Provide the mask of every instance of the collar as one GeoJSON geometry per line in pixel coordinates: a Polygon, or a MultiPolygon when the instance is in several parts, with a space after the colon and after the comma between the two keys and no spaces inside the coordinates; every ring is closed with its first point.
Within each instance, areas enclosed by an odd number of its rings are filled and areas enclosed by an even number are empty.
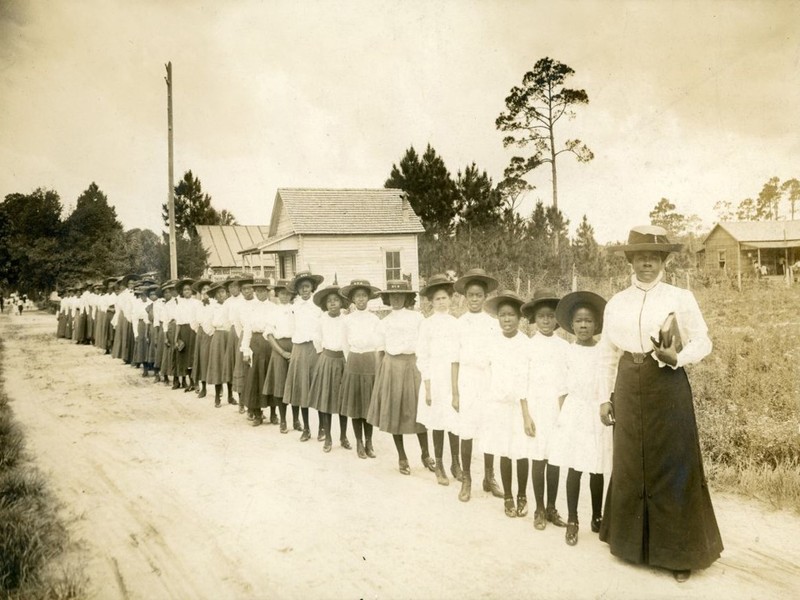
{"type": "Polygon", "coordinates": [[[647,292],[651,290],[662,281],[664,274],[663,269],[652,282],[648,283],[644,283],[638,280],[635,273],[631,275],[631,284],[638,289],[647,292]]]}

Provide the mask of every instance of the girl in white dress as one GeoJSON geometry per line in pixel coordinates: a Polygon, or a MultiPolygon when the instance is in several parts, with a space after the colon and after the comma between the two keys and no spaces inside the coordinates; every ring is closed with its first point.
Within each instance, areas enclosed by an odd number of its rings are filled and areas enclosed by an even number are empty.
{"type": "Polygon", "coordinates": [[[570,343],[554,333],[558,326],[555,311],[559,298],[551,289],[538,289],[532,299],[522,307],[522,312],[529,322],[536,325],[536,332],[530,340],[531,359],[528,387],[528,403],[537,434],[532,438],[527,438],[525,454],[532,459],[532,479],[535,502],[534,527],[543,531],[548,521],[561,528],[566,526],[555,507],[558,489],[560,470],[558,466],[548,463],[549,444],[552,432],[556,425],[562,403],[566,394],[566,353],[570,343]],[[545,480],[545,470],[547,487],[547,505],[544,504],[545,480]]]}
{"type": "Polygon", "coordinates": [[[611,470],[612,450],[612,430],[602,424],[598,417],[598,386],[597,373],[600,355],[597,351],[595,336],[601,332],[605,300],[596,294],[584,291],[567,294],[558,304],[556,314],[559,323],[563,328],[576,336],[576,342],[570,346],[567,355],[567,392],[552,439],[549,458],[553,464],[569,468],[566,487],[567,491],[568,519],[565,537],[567,545],[576,545],[578,540],[578,517],[577,512],[582,472],[589,472],[592,503],[591,531],[600,532],[604,472],[611,470]]]}
{"type": "Polygon", "coordinates": [[[490,387],[483,429],[479,439],[483,451],[500,456],[500,469],[503,488],[505,515],[512,518],[527,515],[527,501],[525,496],[528,474],[528,458],[518,454],[518,435],[534,436],[535,431],[526,400],[530,349],[528,337],[518,330],[523,302],[514,292],[505,291],[486,301],[486,311],[497,315],[501,331],[487,348],[490,366],[490,387]],[[512,491],[512,459],[517,461],[518,489],[518,504],[515,503],[512,491]]]}
{"type": "Polygon", "coordinates": [[[417,364],[422,380],[419,393],[420,401],[416,420],[432,432],[436,465],[434,470],[439,485],[450,485],[443,463],[444,431],[448,431],[451,454],[451,473],[456,480],[462,480],[459,452],[459,439],[453,432],[457,415],[452,405],[452,384],[455,371],[454,366],[458,361],[458,328],[456,318],[448,313],[454,286],[445,275],[434,275],[420,292],[432,303],[434,312],[420,324],[417,348],[417,364]]]}
{"type": "MultiPolygon", "coordinates": [[[[498,288],[498,281],[481,269],[471,269],[455,282],[454,289],[465,297],[467,309],[457,320],[459,354],[455,369],[452,405],[456,413],[452,432],[460,438],[460,451],[463,474],[459,500],[466,503],[471,498],[471,464],[473,441],[479,434],[485,409],[490,379],[489,358],[486,350],[492,339],[499,334],[498,322],[483,310],[487,294],[498,288]]],[[[484,472],[483,489],[497,497],[503,497],[503,493],[495,481],[493,467],[494,455],[486,453],[484,457],[484,472]]]]}

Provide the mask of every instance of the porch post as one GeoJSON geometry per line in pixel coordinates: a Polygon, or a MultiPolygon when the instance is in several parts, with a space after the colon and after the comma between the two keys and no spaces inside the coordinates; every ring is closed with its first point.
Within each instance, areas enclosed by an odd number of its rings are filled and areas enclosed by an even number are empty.
{"type": "Polygon", "coordinates": [[[738,288],[741,293],[742,290],[742,281],[741,258],[741,246],[740,242],[737,242],[737,274],[738,288]]]}

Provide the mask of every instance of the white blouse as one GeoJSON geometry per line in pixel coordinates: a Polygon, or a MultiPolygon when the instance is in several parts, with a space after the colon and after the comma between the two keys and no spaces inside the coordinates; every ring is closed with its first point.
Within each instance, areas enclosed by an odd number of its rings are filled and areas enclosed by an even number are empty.
{"type": "Polygon", "coordinates": [[[485,312],[474,313],[466,312],[457,319],[457,326],[459,342],[459,350],[458,361],[461,366],[483,368],[488,367],[489,363],[488,351],[491,341],[500,331],[498,321],[485,312]]]}
{"type": "Polygon", "coordinates": [[[340,313],[338,317],[332,317],[326,312],[321,315],[319,320],[321,347],[328,350],[335,351],[343,351],[346,357],[349,351],[345,330],[345,315],[340,313]]]}
{"type": "Polygon", "coordinates": [[[567,376],[567,359],[570,348],[570,344],[554,332],[550,337],[537,332],[530,340],[529,395],[535,394],[560,397],[566,394],[568,385],[567,376]]]}
{"type": "Polygon", "coordinates": [[[351,352],[358,353],[374,352],[377,348],[379,343],[377,330],[380,320],[376,315],[367,309],[363,310],[355,309],[345,317],[345,332],[347,343],[351,352]]]}
{"type": "Polygon", "coordinates": [[[406,308],[394,310],[379,322],[376,331],[378,341],[377,350],[384,351],[390,355],[415,354],[417,349],[417,344],[420,324],[424,319],[421,313],[406,308]]]}
{"type": "Polygon", "coordinates": [[[313,342],[318,351],[321,351],[320,340],[319,321],[322,314],[321,309],[314,304],[312,298],[303,301],[299,296],[292,302],[292,311],[294,323],[294,330],[292,336],[292,343],[297,344],[309,342],[313,342]]]}
{"type": "Polygon", "coordinates": [[[294,321],[293,308],[291,304],[274,304],[275,308],[272,314],[272,321],[269,328],[264,334],[266,338],[270,333],[276,339],[292,338],[294,331],[294,321]]]}
{"type": "Polygon", "coordinates": [[[508,338],[499,330],[492,340],[488,349],[491,373],[490,386],[490,397],[491,401],[503,404],[518,404],[520,400],[527,398],[528,372],[530,360],[530,340],[523,332],[518,331],[514,337],[508,338]]]}
{"type": "Polygon", "coordinates": [[[195,313],[200,305],[201,307],[200,301],[193,298],[179,298],[174,311],[174,318],[178,326],[182,325],[191,324],[196,321],[195,313]]]}
{"type": "MultiPolygon", "coordinates": [[[[631,286],[613,296],[605,307],[602,337],[598,345],[599,393],[600,402],[607,402],[613,392],[619,358],[624,351],[635,353],[646,353],[654,350],[650,337],[658,340],[658,331],[670,312],[675,312],[684,348],[678,353],[677,362],[673,369],[698,362],[711,352],[712,343],[708,336],[708,329],[693,294],[689,291],[658,281],[654,284],[642,285],[633,275],[631,286]]],[[[660,367],[666,366],[664,362],[658,361],[660,367]]]]}
{"type": "Polygon", "coordinates": [[[423,380],[431,380],[431,363],[438,363],[443,365],[455,363],[459,361],[458,326],[457,319],[448,313],[434,312],[431,316],[421,322],[419,329],[417,348],[417,365],[423,380]]]}
{"type": "Polygon", "coordinates": [[[261,301],[256,299],[251,303],[246,304],[248,310],[242,311],[242,324],[243,328],[242,339],[240,346],[241,352],[250,352],[250,345],[253,333],[262,334],[270,329],[273,318],[274,304],[269,300],[261,301]]]}

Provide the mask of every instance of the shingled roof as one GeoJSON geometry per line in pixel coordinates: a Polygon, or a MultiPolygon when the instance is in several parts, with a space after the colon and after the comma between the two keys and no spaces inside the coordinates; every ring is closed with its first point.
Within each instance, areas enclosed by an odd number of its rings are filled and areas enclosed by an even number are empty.
{"type": "MultiPolygon", "coordinates": [[[[218,226],[200,225],[196,228],[202,244],[209,254],[208,267],[242,267],[242,258],[239,253],[242,249],[251,247],[263,241],[268,237],[269,227],[265,226],[218,226]]],[[[272,256],[266,259],[272,261],[272,256]]]]}
{"type": "Polygon", "coordinates": [[[800,247],[800,220],[785,220],[783,221],[753,221],[731,222],[719,222],[709,233],[703,241],[704,246],[716,229],[720,228],[724,230],[740,243],[747,247],[760,248],[800,247]]]}
{"type": "MultiPolygon", "coordinates": [[[[278,222],[284,209],[292,231],[297,234],[386,234],[421,233],[425,228],[400,189],[331,189],[279,188],[273,208],[270,236],[275,236],[278,230],[278,222]]],[[[280,229],[286,228],[285,222],[280,229]]]]}

